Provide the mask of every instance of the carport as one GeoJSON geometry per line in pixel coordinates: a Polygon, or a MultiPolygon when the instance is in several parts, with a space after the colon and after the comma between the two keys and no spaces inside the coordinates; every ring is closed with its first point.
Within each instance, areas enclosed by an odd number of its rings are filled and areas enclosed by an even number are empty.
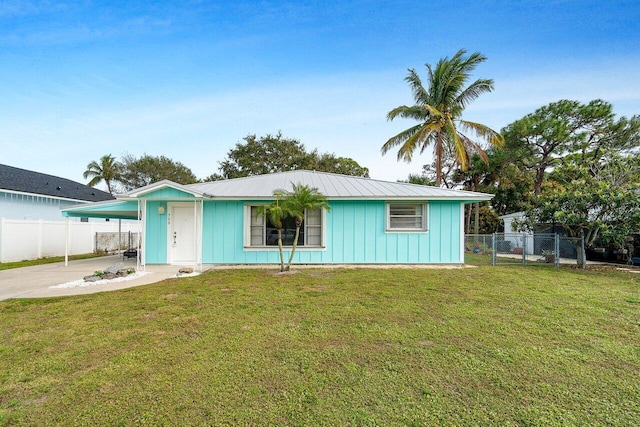
{"type": "MultiPolygon", "coordinates": [[[[68,261],[70,242],[70,218],[75,217],[111,219],[119,219],[119,225],[118,230],[119,234],[119,239],[121,239],[121,219],[142,221],[140,237],[139,241],[138,254],[144,250],[144,232],[142,232],[144,225],[143,217],[141,211],[140,202],[133,200],[117,200],[115,201],[109,201],[78,205],[63,209],[62,214],[65,218],[65,267],[68,266],[68,261]]],[[[138,270],[140,266],[140,256],[137,256],[136,266],[138,270]]]]}

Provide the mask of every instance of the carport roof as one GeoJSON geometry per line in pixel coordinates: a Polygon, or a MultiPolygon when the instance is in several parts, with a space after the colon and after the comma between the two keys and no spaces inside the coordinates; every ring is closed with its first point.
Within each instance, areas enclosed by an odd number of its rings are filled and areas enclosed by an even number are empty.
{"type": "Polygon", "coordinates": [[[82,217],[101,218],[124,219],[131,219],[135,220],[139,219],[138,212],[138,202],[135,200],[119,200],[117,201],[109,201],[78,205],[63,209],[61,214],[65,217],[82,217]]]}

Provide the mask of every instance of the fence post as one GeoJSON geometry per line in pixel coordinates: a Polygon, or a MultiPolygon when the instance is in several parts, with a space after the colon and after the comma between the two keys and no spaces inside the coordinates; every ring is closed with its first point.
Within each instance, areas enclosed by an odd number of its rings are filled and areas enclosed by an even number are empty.
{"type": "Polygon", "coordinates": [[[496,248],[496,235],[495,231],[492,235],[492,240],[491,244],[492,252],[491,251],[492,257],[492,266],[495,266],[497,261],[496,248]]]}
{"type": "Polygon", "coordinates": [[[560,263],[560,241],[559,234],[555,232],[554,239],[554,252],[555,256],[554,257],[555,263],[555,267],[559,269],[560,263]]]}
{"type": "Polygon", "coordinates": [[[527,248],[526,235],[527,234],[523,233],[520,235],[520,239],[522,243],[522,264],[525,265],[526,265],[527,248]]]}
{"type": "Polygon", "coordinates": [[[4,236],[5,219],[4,217],[0,217],[0,263],[4,262],[4,257],[3,259],[4,253],[4,239],[3,234],[4,236]]]}
{"type": "Polygon", "coordinates": [[[38,259],[43,257],[43,249],[42,251],[44,235],[43,230],[43,224],[44,220],[40,219],[37,224],[38,224],[37,241],[37,257],[38,259]]]}
{"type": "Polygon", "coordinates": [[[585,269],[586,267],[586,254],[584,242],[584,234],[580,239],[580,252],[581,250],[580,259],[580,265],[581,269],[585,269]]]}

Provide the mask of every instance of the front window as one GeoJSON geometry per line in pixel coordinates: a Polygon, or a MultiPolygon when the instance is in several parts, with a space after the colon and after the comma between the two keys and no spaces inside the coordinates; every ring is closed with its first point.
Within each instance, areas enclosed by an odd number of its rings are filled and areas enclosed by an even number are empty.
{"type": "MultiPolygon", "coordinates": [[[[263,215],[259,215],[259,206],[250,206],[249,235],[249,246],[255,247],[264,246],[278,246],[278,229],[263,215]]],[[[322,213],[321,209],[305,210],[305,218],[300,228],[298,240],[298,246],[316,246],[318,247],[322,245],[322,213]]],[[[295,218],[289,217],[283,219],[281,233],[283,246],[289,246],[293,245],[296,229],[295,218]]]]}
{"type": "Polygon", "coordinates": [[[387,231],[427,231],[427,205],[424,203],[399,202],[397,203],[387,203],[387,231]]]}

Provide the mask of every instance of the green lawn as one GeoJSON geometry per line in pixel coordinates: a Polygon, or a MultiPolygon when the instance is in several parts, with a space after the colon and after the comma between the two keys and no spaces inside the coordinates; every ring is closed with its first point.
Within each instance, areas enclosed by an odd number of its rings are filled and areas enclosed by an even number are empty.
{"type": "MultiPolygon", "coordinates": [[[[57,256],[53,257],[48,257],[31,260],[25,260],[21,261],[4,263],[0,263],[0,270],[4,270],[18,268],[47,264],[60,262],[64,262],[64,256],[57,256]]],[[[76,260],[100,257],[109,255],[104,253],[88,253],[90,254],[72,255],[67,258],[70,260],[76,260]]]]}
{"type": "Polygon", "coordinates": [[[609,270],[600,272],[548,268],[483,266],[457,270],[375,269],[305,270],[285,276],[262,270],[219,271],[116,292],[42,300],[15,300],[0,302],[0,425],[544,425],[638,425],[640,421],[640,280],[637,275],[609,270]]]}

